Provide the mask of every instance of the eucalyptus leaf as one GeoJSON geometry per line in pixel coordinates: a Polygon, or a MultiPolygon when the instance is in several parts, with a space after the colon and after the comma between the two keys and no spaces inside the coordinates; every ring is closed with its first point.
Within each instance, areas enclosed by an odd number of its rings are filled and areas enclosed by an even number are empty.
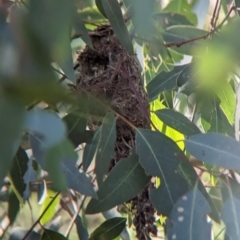
{"type": "Polygon", "coordinates": [[[160,110],[157,110],[155,113],[165,124],[182,133],[187,136],[189,136],[200,133],[200,131],[197,126],[193,123],[186,117],[182,114],[171,109],[164,109],[160,110]]]}
{"type": "Polygon", "coordinates": [[[150,177],[146,176],[143,169],[139,163],[137,154],[132,154],[126,159],[121,159],[117,164],[111,171],[101,187],[100,188],[97,193],[99,199],[91,199],[86,209],[86,214],[91,214],[105,211],[110,209],[115,206],[123,203],[129,200],[137,195],[150,181],[150,177]]]}
{"type": "Polygon", "coordinates": [[[226,236],[230,239],[239,239],[240,237],[240,217],[238,213],[239,213],[240,209],[240,200],[232,196],[230,196],[228,200],[224,203],[221,213],[221,217],[226,226],[226,233],[225,231],[226,236]]]}
{"type": "Polygon", "coordinates": [[[68,130],[68,138],[71,140],[75,147],[76,147],[80,144],[84,143],[85,142],[90,142],[92,137],[93,137],[93,132],[91,131],[86,130],[87,120],[85,115],[84,114],[77,111],[76,111],[74,112],[73,112],[64,117],[63,119],[67,126],[68,130]]]}
{"type": "Polygon", "coordinates": [[[120,234],[126,225],[126,218],[121,218],[117,217],[115,218],[114,218],[107,220],[96,229],[94,231],[90,236],[89,240],[100,240],[102,239],[107,240],[111,240],[115,238],[120,235],[120,234]]]}
{"type": "Polygon", "coordinates": [[[221,82],[220,86],[216,87],[215,90],[217,95],[221,101],[220,106],[222,110],[226,116],[231,125],[234,123],[234,119],[236,104],[236,97],[234,91],[231,86],[229,82],[223,81],[225,82],[221,82]]]}
{"type": "Polygon", "coordinates": [[[91,196],[96,198],[96,194],[91,183],[87,177],[84,173],[79,172],[79,170],[76,166],[76,161],[75,159],[67,158],[65,160],[64,158],[61,164],[61,171],[64,176],[65,176],[68,188],[71,188],[76,191],[87,196],[91,196]]]}
{"type": "Polygon", "coordinates": [[[123,46],[129,53],[129,54],[133,55],[134,53],[132,42],[130,37],[126,26],[123,18],[120,6],[117,0],[101,0],[101,2],[107,17],[108,18],[113,29],[116,35],[123,46]]]}
{"type": "Polygon", "coordinates": [[[185,178],[178,173],[178,168],[180,161],[177,155],[181,156],[183,153],[173,141],[162,133],[149,130],[145,129],[137,129],[136,138],[136,152],[139,156],[139,160],[141,165],[144,169],[147,175],[153,176],[157,176],[160,178],[161,182],[159,189],[151,189],[150,194],[152,197],[150,196],[152,202],[156,206],[157,202],[160,203],[159,198],[154,198],[152,194],[157,194],[164,198],[168,207],[161,210],[166,214],[168,214],[178,197],[188,191],[190,186],[185,178]]]}
{"type": "Polygon", "coordinates": [[[17,152],[15,156],[11,167],[9,176],[10,180],[11,183],[15,191],[16,195],[18,198],[20,203],[23,204],[24,200],[24,191],[25,191],[27,187],[25,182],[24,180],[24,176],[27,171],[29,158],[28,157],[25,151],[20,147],[17,152]]]}
{"type": "Polygon", "coordinates": [[[207,202],[201,193],[196,189],[194,189],[182,196],[175,204],[168,221],[167,235],[169,239],[173,239],[175,235],[180,240],[192,239],[196,240],[200,240],[204,239],[209,240],[211,239],[211,224],[207,220],[207,215],[210,211],[210,208],[207,202]]]}
{"type": "Polygon", "coordinates": [[[169,91],[174,89],[177,85],[177,81],[178,77],[183,69],[187,66],[184,65],[182,66],[175,66],[173,70],[169,72],[161,72],[149,82],[147,86],[147,90],[149,97],[150,101],[154,100],[157,96],[159,94],[164,91],[169,91]]]}
{"type": "Polygon", "coordinates": [[[115,116],[111,113],[107,113],[103,120],[103,122],[100,131],[100,138],[96,155],[96,165],[95,172],[97,176],[97,181],[99,186],[101,187],[103,180],[103,176],[108,172],[108,168],[111,161],[115,154],[115,150],[116,132],[116,120],[115,116]]]}
{"type": "Polygon", "coordinates": [[[85,26],[83,21],[82,20],[81,16],[75,12],[74,17],[73,23],[73,27],[77,35],[79,35],[87,45],[91,48],[93,48],[92,42],[90,36],[89,37],[88,31],[85,26]]]}
{"type": "Polygon", "coordinates": [[[83,164],[83,168],[84,172],[86,172],[92,161],[96,152],[100,138],[100,134],[101,128],[100,128],[95,131],[94,136],[92,139],[91,143],[86,144],[85,149],[84,147],[83,158],[82,162],[83,164]]]}
{"type": "Polygon", "coordinates": [[[52,230],[48,229],[45,228],[43,234],[41,238],[41,240],[56,240],[54,239],[61,240],[68,240],[68,238],[67,238],[61,234],[52,230]]]}
{"type": "Polygon", "coordinates": [[[10,169],[14,156],[16,153],[20,144],[22,131],[24,126],[24,118],[25,112],[23,106],[14,101],[10,99],[6,99],[1,97],[0,102],[0,116],[1,114],[0,123],[0,141],[1,145],[0,150],[0,187],[2,184],[2,182],[5,177],[10,169]]]}
{"type": "Polygon", "coordinates": [[[208,133],[204,134],[198,134],[190,137],[190,138],[185,140],[185,146],[187,151],[197,159],[206,163],[218,166],[235,170],[240,170],[240,144],[234,139],[230,137],[226,136],[222,134],[212,133],[208,133]]]}
{"type": "Polygon", "coordinates": [[[25,128],[29,131],[33,133],[36,133],[42,136],[43,140],[42,145],[43,148],[48,148],[60,142],[65,138],[66,134],[66,127],[62,120],[55,114],[45,111],[38,109],[31,111],[27,113],[26,117],[25,128]]]}
{"type": "Polygon", "coordinates": [[[13,190],[14,189],[10,189],[9,197],[8,202],[8,212],[7,210],[9,221],[10,221],[10,225],[13,225],[18,214],[20,209],[20,202],[17,196],[13,190]]]}
{"type": "Polygon", "coordinates": [[[77,232],[78,235],[80,240],[88,240],[89,236],[87,228],[83,225],[83,223],[82,218],[78,215],[75,221],[76,228],[77,232]]]}

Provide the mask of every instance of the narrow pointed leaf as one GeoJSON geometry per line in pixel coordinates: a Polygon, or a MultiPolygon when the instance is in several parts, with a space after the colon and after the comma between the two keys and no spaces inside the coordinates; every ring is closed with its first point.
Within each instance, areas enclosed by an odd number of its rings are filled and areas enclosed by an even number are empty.
{"type": "Polygon", "coordinates": [[[149,97],[150,101],[154,100],[157,96],[159,94],[164,91],[169,91],[174,89],[177,85],[177,79],[182,70],[187,66],[185,65],[181,66],[175,66],[173,70],[169,72],[160,72],[156,77],[151,80],[147,86],[147,90],[149,97]]]}
{"type": "Polygon", "coordinates": [[[107,17],[108,18],[113,29],[116,35],[123,46],[129,53],[129,54],[133,55],[134,53],[133,46],[126,26],[123,18],[120,6],[117,0],[101,0],[103,7],[107,17]]]}
{"type": "Polygon", "coordinates": [[[69,41],[64,44],[66,45],[62,47],[66,50],[65,56],[64,58],[58,59],[57,63],[69,80],[71,80],[75,85],[76,83],[76,75],[75,75],[73,62],[72,51],[70,43],[70,38],[69,41]]]}
{"type": "Polygon", "coordinates": [[[106,18],[107,18],[107,16],[104,10],[101,0],[95,0],[95,3],[100,13],[106,18]]]}
{"type": "Polygon", "coordinates": [[[93,136],[93,132],[91,131],[86,130],[86,126],[87,122],[86,116],[76,111],[76,112],[71,113],[69,114],[65,117],[63,119],[67,126],[68,130],[68,138],[71,140],[75,147],[76,147],[80,144],[84,143],[85,142],[90,142],[90,141],[93,136]]]}
{"type": "Polygon", "coordinates": [[[174,206],[168,222],[169,224],[167,232],[168,239],[174,239],[175,235],[180,240],[211,240],[211,224],[207,222],[207,215],[210,211],[210,208],[207,202],[201,193],[196,189],[194,189],[181,197],[174,206]]]}
{"type": "Polygon", "coordinates": [[[186,150],[192,155],[196,158],[204,162],[214,165],[235,170],[240,170],[240,143],[234,139],[230,137],[221,134],[213,133],[209,133],[205,134],[198,134],[191,137],[185,141],[186,150]]]}
{"type": "Polygon", "coordinates": [[[155,113],[165,124],[182,133],[187,136],[189,136],[200,133],[200,131],[197,126],[193,123],[186,117],[182,114],[171,109],[163,109],[155,112],[155,113]]]}
{"type": "Polygon", "coordinates": [[[90,240],[99,240],[103,239],[106,240],[110,240],[114,239],[119,236],[122,231],[126,225],[126,218],[121,218],[118,217],[114,218],[107,220],[96,229],[95,230],[91,235],[89,239],[90,240]]]}
{"type": "MultiPolygon", "coordinates": [[[[60,196],[57,196],[51,204],[50,206],[40,220],[40,223],[43,225],[47,224],[50,220],[51,221],[55,214],[58,206],[60,202],[60,196]]],[[[47,196],[41,206],[40,213],[41,214],[42,214],[44,210],[45,210],[52,200],[52,199],[55,195],[57,193],[51,190],[47,190],[47,196]]]]}
{"type": "Polygon", "coordinates": [[[88,231],[83,224],[82,219],[79,215],[78,215],[75,221],[76,228],[77,232],[78,235],[80,240],[88,240],[89,236],[88,231]]]}
{"type": "Polygon", "coordinates": [[[20,147],[17,152],[17,153],[14,158],[10,172],[9,176],[10,180],[10,181],[19,200],[19,202],[23,204],[24,200],[24,192],[27,186],[26,185],[24,181],[24,176],[27,170],[28,163],[29,159],[25,151],[20,147]]]}
{"type": "Polygon", "coordinates": [[[100,139],[96,156],[96,166],[95,170],[97,177],[97,181],[100,187],[103,181],[103,177],[107,172],[108,174],[108,169],[110,162],[114,156],[115,155],[115,151],[116,131],[116,121],[115,117],[112,113],[108,113],[103,120],[103,123],[100,130],[100,139]]]}
{"type": "Polygon", "coordinates": [[[85,149],[84,147],[83,158],[82,162],[83,164],[83,168],[84,172],[86,172],[92,161],[96,152],[98,145],[100,137],[100,132],[101,128],[100,128],[95,131],[94,136],[91,142],[91,143],[86,144],[85,149]]]}
{"type": "Polygon", "coordinates": [[[97,197],[96,196],[96,194],[90,181],[84,173],[79,172],[79,170],[76,166],[76,161],[73,159],[64,159],[62,163],[61,164],[61,170],[66,179],[67,184],[68,188],[71,188],[76,191],[87,196],[97,197]]]}
{"type": "Polygon", "coordinates": [[[225,233],[227,237],[228,235],[228,239],[240,239],[240,214],[239,216],[240,208],[240,200],[232,196],[230,196],[228,200],[224,203],[221,213],[221,217],[226,226],[226,231],[225,233]]]}
{"type": "Polygon", "coordinates": [[[24,113],[25,115],[24,109],[22,106],[8,99],[0,98],[0,116],[1,114],[0,123],[0,141],[1,145],[0,150],[0,186],[2,185],[2,181],[7,174],[10,169],[14,156],[16,153],[21,140],[21,136],[23,129],[24,113]]]}
{"type": "Polygon", "coordinates": [[[179,175],[178,171],[179,161],[177,156],[183,154],[176,144],[169,138],[162,134],[162,133],[144,129],[137,129],[136,138],[136,152],[139,156],[139,160],[141,165],[144,169],[147,175],[160,177],[161,181],[160,190],[164,192],[165,196],[168,200],[171,207],[176,200],[176,195],[172,189],[178,189],[178,186],[184,185],[184,187],[181,187],[182,194],[188,190],[188,185],[185,179],[179,175]],[[178,179],[178,181],[174,181],[174,185],[171,179],[178,179]]]}
{"type": "Polygon", "coordinates": [[[229,82],[223,81],[215,90],[218,96],[221,101],[220,106],[222,110],[226,116],[231,125],[234,123],[234,117],[236,105],[236,99],[235,94],[229,82]]]}
{"type": "Polygon", "coordinates": [[[57,239],[58,240],[68,240],[68,238],[67,238],[61,234],[52,230],[46,229],[44,229],[44,232],[41,238],[41,240],[53,240],[57,239]]]}
{"type": "Polygon", "coordinates": [[[143,169],[139,163],[137,155],[133,154],[126,159],[121,159],[118,163],[112,170],[97,193],[99,199],[91,199],[86,209],[86,213],[91,214],[100,212],[108,210],[115,206],[127,201],[136,196],[150,181],[150,177],[146,176],[143,169]]]}
{"type": "Polygon", "coordinates": [[[14,223],[17,216],[19,212],[20,208],[20,202],[17,196],[13,190],[11,188],[10,190],[8,202],[8,216],[10,223],[11,226],[14,223]]]}
{"type": "Polygon", "coordinates": [[[84,23],[81,18],[77,13],[74,13],[73,27],[77,35],[79,35],[86,44],[91,48],[93,48],[92,42],[87,30],[84,24],[84,23]]]}

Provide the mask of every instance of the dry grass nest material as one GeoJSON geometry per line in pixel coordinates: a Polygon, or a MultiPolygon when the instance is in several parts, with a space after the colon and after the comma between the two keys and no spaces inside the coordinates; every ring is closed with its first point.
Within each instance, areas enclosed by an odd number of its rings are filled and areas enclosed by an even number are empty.
{"type": "MultiPolygon", "coordinates": [[[[108,102],[111,108],[130,122],[136,127],[143,128],[150,128],[150,122],[149,117],[150,115],[148,99],[141,76],[141,71],[140,66],[136,57],[129,54],[120,43],[110,26],[105,25],[97,28],[91,35],[92,42],[94,49],[87,46],[80,52],[77,59],[79,63],[79,74],[77,84],[78,91],[82,91],[98,99],[108,102]]],[[[118,160],[128,157],[130,150],[135,144],[135,130],[120,118],[118,118],[116,123],[117,137],[115,147],[115,159],[113,159],[111,169],[118,160]]],[[[148,221],[145,221],[143,216],[136,213],[135,218],[136,219],[135,224],[137,231],[138,239],[146,239],[143,235],[144,229],[139,229],[139,225],[137,222],[141,223],[141,228],[143,224],[149,225],[148,221]]],[[[102,123],[90,118],[88,121],[88,125],[90,129],[94,130],[102,123]]],[[[139,202],[139,197],[132,202],[136,205],[147,201],[145,200],[139,202]]],[[[151,232],[156,233],[156,229],[152,230],[149,226],[146,230],[147,233],[151,232]]],[[[145,189],[141,196],[141,199],[145,197],[147,189],[145,189]]],[[[151,221],[151,225],[154,221],[154,217],[151,221]]],[[[139,205],[135,207],[139,210],[139,205]]]]}
{"type": "MultiPolygon", "coordinates": [[[[134,126],[142,128],[149,128],[149,107],[147,95],[143,85],[140,68],[137,60],[135,56],[131,56],[122,46],[113,32],[112,28],[108,26],[103,26],[96,29],[91,36],[94,50],[87,46],[81,51],[78,57],[79,66],[78,89],[83,89],[95,97],[100,98],[110,103],[111,108],[131,122],[134,126]]],[[[134,146],[134,130],[126,124],[123,120],[119,119],[117,121],[117,129],[116,160],[118,160],[129,155],[129,148],[134,146]]],[[[98,126],[98,122],[89,123],[89,127],[93,129],[95,128],[94,123],[98,126]]]]}

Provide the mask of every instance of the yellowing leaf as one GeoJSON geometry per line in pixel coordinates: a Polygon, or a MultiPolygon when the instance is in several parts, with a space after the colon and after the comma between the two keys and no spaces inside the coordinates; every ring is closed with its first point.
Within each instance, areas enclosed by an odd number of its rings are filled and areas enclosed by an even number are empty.
{"type": "MultiPolygon", "coordinates": [[[[170,127],[166,126],[154,113],[151,113],[151,119],[153,123],[158,130],[163,133],[174,141],[176,142],[176,143],[182,151],[184,148],[184,144],[183,139],[184,141],[184,135],[170,127]]],[[[151,103],[151,110],[154,111],[167,108],[157,99],[151,103]]]]}
{"type": "MultiPolygon", "coordinates": [[[[60,201],[60,196],[57,196],[55,200],[53,201],[51,205],[46,212],[42,218],[41,218],[40,222],[43,226],[44,225],[50,221],[54,215],[56,211],[56,207],[57,207],[60,201]]],[[[46,208],[49,204],[56,193],[53,191],[48,189],[47,192],[48,195],[41,206],[40,211],[41,214],[46,208]]]]}

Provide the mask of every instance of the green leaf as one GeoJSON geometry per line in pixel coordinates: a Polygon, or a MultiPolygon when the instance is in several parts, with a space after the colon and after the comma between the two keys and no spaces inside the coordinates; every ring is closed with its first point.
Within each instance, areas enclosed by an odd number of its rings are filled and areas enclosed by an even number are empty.
{"type": "Polygon", "coordinates": [[[196,188],[187,193],[178,200],[174,206],[169,219],[167,233],[168,239],[173,239],[175,235],[182,239],[186,239],[203,240],[201,239],[210,240],[211,238],[211,224],[207,220],[207,215],[210,211],[210,208],[206,200],[200,192],[196,188]]]}
{"type": "MultiPolygon", "coordinates": [[[[215,100],[214,105],[211,111],[211,112],[210,116],[208,111],[207,113],[209,116],[210,117],[209,122],[211,126],[209,130],[209,132],[215,132],[229,135],[230,136],[234,136],[234,132],[233,128],[230,124],[226,116],[222,111],[218,103],[217,104],[215,100]]],[[[207,107],[203,108],[206,109],[207,107]]]]}
{"type": "Polygon", "coordinates": [[[106,18],[107,18],[107,16],[104,10],[101,0],[95,0],[95,3],[100,13],[106,18]]]}
{"type": "Polygon", "coordinates": [[[11,99],[1,98],[0,101],[0,116],[1,114],[0,123],[0,140],[1,144],[0,151],[0,187],[2,184],[2,182],[5,177],[10,169],[14,156],[16,153],[21,140],[21,136],[23,129],[24,116],[25,112],[23,107],[17,102],[12,101],[11,99]]]}
{"type": "Polygon", "coordinates": [[[236,99],[234,91],[229,83],[225,81],[223,81],[215,90],[217,94],[217,95],[221,101],[220,106],[222,110],[226,116],[231,125],[232,124],[234,123],[234,117],[236,105],[236,99]]]}
{"type": "MultiPolygon", "coordinates": [[[[62,64],[63,61],[71,56],[70,39],[69,33],[71,24],[73,19],[73,10],[74,8],[72,2],[67,0],[54,0],[50,1],[44,0],[40,1],[32,0],[29,3],[29,11],[26,17],[25,22],[28,28],[45,47],[50,54],[53,61],[62,64]],[[64,22],[62,20],[64,16],[64,22]],[[58,24],[61,23],[61,25],[58,24]]],[[[70,77],[74,76],[73,69],[72,69],[70,77]]]]}
{"type": "Polygon", "coordinates": [[[66,52],[64,58],[59,59],[57,62],[59,66],[70,81],[71,80],[75,85],[76,83],[76,75],[75,75],[73,62],[72,51],[70,44],[70,38],[69,41],[62,47],[64,48],[66,52]]]}
{"type": "Polygon", "coordinates": [[[164,11],[174,12],[182,14],[188,18],[193,24],[197,25],[198,20],[196,15],[192,12],[192,7],[190,3],[186,0],[173,0],[168,3],[168,4],[164,9],[164,11]]]}
{"type": "Polygon", "coordinates": [[[120,6],[117,0],[101,0],[104,10],[116,35],[123,46],[129,53],[129,54],[133,55],[134,53],[133,47],[128,31],[123,18],[120,6]]]}
{"type": "Polygon", "coordinates": [[[184,66],[175,66],[173,70],[169,72],[161,72],[154,78],[149,82],[147,86],[147,90],[150,101],[153,101],[158,95],[159,94],[164,91],[169,91],[174,89],[177,85],[177,81],[178,77],[181,72],[186,66],[187,65],[182,65],[184,66]]]}
{"type": "Polygon", "coordinates": [[[160,202],[159,198],[154,198],[152,194],[156,194],[162,198],[162,200],[164,196],[164,202],[168,206],[160,210],[167,215],[171,209],[177,199],[187,191],[188,191],[190,186],[184,177],[179,174],[178,170],[179,162],[178,155],[183,155],[183,153],[178,147],[171,139],[159,132],[154,132],[150,130],[142,129],[137,129],[136,136],[136,152],[139,156],[139,160],[147,175],[153,176],[157,176],[161,179],[160,189],[150,189],[150,196],[152,203],[156,206],[160,202]]]}
{"type": "Polygon", "coordinates": [[[171,109],[163,109],[155,112],[155,113],[165,124],[182,133],[187,136],[189,136],[200,133],[200,131],[197,126],[193,123],[186,117],[182,114],[171,109]]]}
{"type": "Polygon", "coordinates": [[[44,232],[41,238],[41,240],[67,240],[69,239],[65,237],[61,234],[52,230],[46,229],[44,229],[44,232]]]}
{"type": "Polygon", "coordinates": [[[90,240],[111,240],[115,238],[120,235],[120,234],[126,225],[126,218],[123,218],[117,217],[115,218],[114,218],[107,220],[96,229],[94,231],[91,235],[89,239],[90,240]]]}
{"type": "Polygon", "coordinates": [[[188,19],[184,14],[182,14],[171,12],[162,12],[158,13],[154,13],[153,18],[160,23],[163,28],[167,28],[171,26],[182,25],[192,25],[194,24],[190,21],[188,19]]]}
{"type": "Polygon", "coordinates": [[[208,133],[206,134],[199,134],[192,136],[188,139],[185,140],[185,146],[187,151],[197,159],[206,163],[218,166],[235,170],[240,170],[240,144],[234,139],[230,137],[221,134],[213,133],[208,133]]]}
{"type": "Polygon", "coordinates": [[[240,209],[240,200],[230,195],[229,199],[224,203],[221,213],[221,217],[226,227],[226,232],[225,232],[227,240],[228,239],[239,239],[240,237],[240,217],[238,213],[239,213],[240,209]]]}
{"type": "Polygon", "coordinates": [[[92,185],[90,181],[84,173],[79,172],[79,170],[76,166],[76,159],[66,158],[64,158],[61,164],[61,171],[63,174],[65,176],[68,188],[70,188],[82,194],[96,198],[96,194],[92,185]]]}
{"type": "Polygon", "coordinates": [[[24,176],[27,171],[29,158],[28,157],[25,151],[20,147],[17,152],[17,153],[14,158],[9,175],[9,177],[11,184],[13,187],[17,197],[20,203],[23,204],[24,200],[24,192],[27,186],[26,185],[24,180],[24,176]]]}
{"type": "MultiPolygon", "coordinates": [[[[51,205],[45,213],[39,222],[43,225],[47,224],[54,216],[56,212],[57,208],[58,204],[59,205],[61,197],[59,196],[57,196],[55,200],[51,203],[51,205]]],[[[44,201],[42,205],[41,206],[40,213],[42,213],[46,208],[52,200],[52,199],[56,193],[57,192],[55,192],[51,190],[47,190],[47,196],[44,201]]]]}
{"type": "Polygon", "coordinates": [[[76,228],[78,235],[79,239],[82,240],[88,240],[89,235],[88,232],[88,231],[83,224],[82,219],[82,218],[78,215],[75,221],[76,228]]]}
{"type": "Polygon", "coordinates": [[[74,112],[69,114],[65,117],[63,119],[66,124],[67,124],[68,132],[68,138],[71,140],[75,147],[76,147],[80,144],[84,143],[85,142],[90,142],[92,137],[93,137],[93,132],[91,131],[86,130],[86,126],[87,122],[86,116],[82,113],[82,114],[77,111],[74,112]]]}
{"type": "Polygon", "coordinates": [[[73,147],[71,143],[66,139],[50,148],[47,149],[45,153],[45,158],[46,170],[48,171],[50,179],[52,180],[52,183],[54,190],[59,191],[64,191],[68,188],[68,183],[66,178],[66,174],[64,171],[63,164],[65,167],[65,163],[64,165],[63,162],[70,159],[75,163],[76,163],[77,157],[77,153],[75,152],[73,147]]]}
{"type": "MultiPolygon", "coordinates": [[[[30,104],[34,101],[36,101],[40,99],[45,102],[53,104],[62,101],[70,103],[74,103],[74,99],[68,96],[67,97],[66,91],[63,86],[56,82],[40,82],[42,78],[36,79],[38,77],[35,77],[35,81],[31,81],[33,80],[19,75],[18,80],[20,80],[20,82],[24,81],[24,84],[20,84],[19,82],[16,82],[17,79],[14,79],[6,84],[4,86],[4,90],[6,94],[13,97],[19,101],[25,104],[30,104]]],[[[41,77],[47,78],[49,78],[45,75],[41,77]]],[[[40,63],[35,63],[38,64],[40,63]]]]}
{"type": "Polygon", "coordinates": [[[121,204],[131,199],[137,195],[150,181],[150,177],[146,176],[143,169],[139,163],[137,154],[131,154],[127,159],[123,159],[118,162],[116,166],[112,169],[107,178],[102,185],[97,193],[99,199],[91,199],[86,209],[86,214],[91,214],[100,212],[108,210],[113,207],[117,205],[121,204]]]}
{"type": "Polygon", "coordinates": [[[108,173],[108,169],[110,162],[114,156],[115,155],[115,151],[116,131],[116,120],[115,116],[111,113],[109,113],[104,117],[103,122],[100,131],[100,138],[96,155],[96,164],[95,173],[96,171],[98,185],[101,187],[103,180],[103,178],[104,174],[108,173]]]}
{"type": "Polygon", "coordinates": [[[80,36],[81,36],[82,40],[91,48],[93,49],[93,47],[91,39],[88,33],[88,31],[85,26],[83,21],[82,20],[82,19],[78,13],[75,13],[74,17],[73,26],[74,29],[76,34],[80,36]]]}
{"type": "Polygon", "coordinates": [[[100,138],[100,132],[101,128],[100,128],[95,131],[94,136],[91,142],[91,143],[86,144],[85,149],[84,147],[83,158],[82,162],[83,164],[83,168],[84,172],[86,172],[92,161],[96,152],[100,138]]]}
{"type": "Polygon", "coordinates": [[[155,1],[153,0],[146,1],[144,0],[124,0],[124,2],[128,9],[132,22],[134,28],[134,32],[137,37],[150,41],[153,40],[154,36],[158,36],[161,34],[157,29],[155,26],[155,23],[153,18],[154,6],[155,1]]]}
{"type": "Polygon", "coordinates": [[[206,40],[202,39],[197,41],[193,41],[187,44],[185,44],[181,45],[182,42],[189,41],[192,39],[205,36],[208,32],[204,30],[196,28],[191,26],[186,26],[183,25],[179,26],[174,26],[167,28],[165,32],[163,34],[163,38],[166,43],[175,43],[179,45],[179,47],[176,46],[170,47],[177,52],[188,55],[193,55],[195,51],[193,51],[196,47],[200,47],[205,45],[206,44],[206,40]]]}
{"type": "Polygon", "coordinates": [[[60,142],[65,138],[66,134],[66,127],[62,120],[55,114],[45,111],[38,109],[31,111],[27,113],[25,125],[25,128],[29,131],[33,133],[37,133],[41,135],[44,139],[43,145],[42,147],[46,149],[60,142]]]}
{"type": "Polygon", "coordinates": [[[161,181],[159,188],[156,189],[152,188],[150,190],[150,200],[153,205],[157,210],[160,213],[165,216],[169,216],[175,203],[180,197],[191,189],[191,187],[187,180],[178,172],[170,169],[165,175],[164,182],[162,178],[160,178],[160,183],[161,181]]]}
{"type": "Polygon", "coordinates": [[[18,213],[19,213],[20,208],[20,204],[19,200],[14,191],[10,189],[9,197],[8,202],[8,216],[10,223],[11,226],[14,223],[18,213]]]}

